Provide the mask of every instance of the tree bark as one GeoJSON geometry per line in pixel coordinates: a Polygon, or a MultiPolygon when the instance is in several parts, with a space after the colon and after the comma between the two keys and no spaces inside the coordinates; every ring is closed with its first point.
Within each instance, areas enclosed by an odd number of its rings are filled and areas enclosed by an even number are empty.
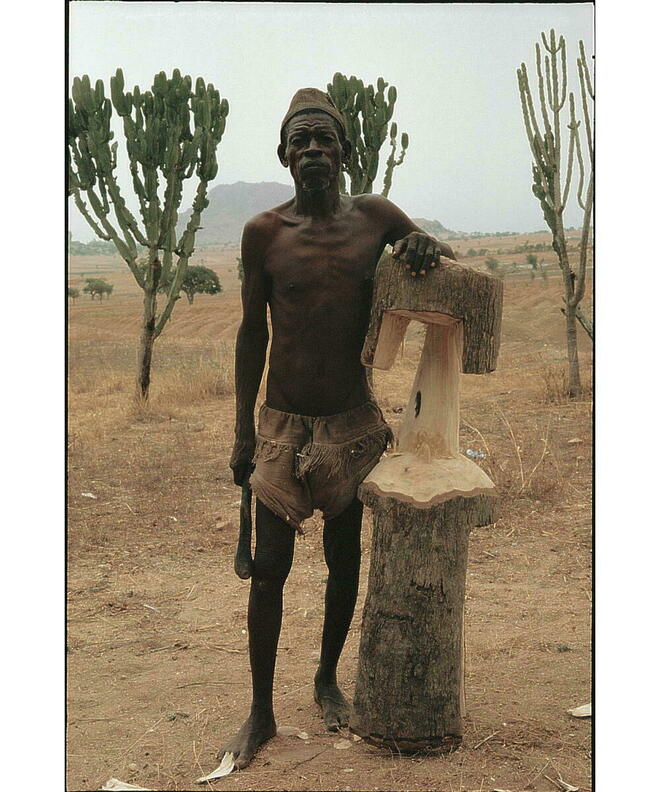
{"type": "Polygon", "coordinates": [[[568,396],[575,397],[581,394],[581,386],[577,345],[576,309],[568,301],[565,308],[566,326],[567,354],[568,362],[568,396]]]}
{"type": "Polygon", "coordinates": [[[143,304],[143,324],[138,353],[138,372],[136,392],[136,397],[141,403],[148,400],[150,384],[150,375],[153,347],[155,339],[156,301],[156,288],[152,289],[145,289],[143,304]]]}
{"type": "Polygon", "coordinates": [[[503,284],[501,280],[458,264],[453,260],[441,256],[441,267],[430,271],[424,279],[402,278],[402,264],[388,255],[379,262],[375,278],[370,323],[362,351],[362,363],[377,368],[390,368],[411,318],[426,323],[433,323],[439,314],[461,321],[463,325],[463,343],[461,357],[463,373],[485,373],[494,370],[499,350],[503,293],[503,284]]]}
{"type": "Polygon", "coordinates": [[[367,742],[405,753],[427,750],[450,751],[460,745],[463,733],[464,693],[463,621],[468,539],[471,526],[489,523],[491,516],[491,497],[453,498],[431,508],[422,509],[394,498],[386,498],[363,486],[359,496],[373,511],[372,557],[363,620],[351,729],[367,742]]]}
{"type": "MultiPolygon", "coordinates": [[[[576,307],[575,312],[576,319],[578,320],[585,331],[592,342],[594,338],[594,332],[593,323],[591,319],[578,307],[576,307]]],[[[566,315],[566,310],[562,306],[561,310],[564,315],[566,315]]]]}

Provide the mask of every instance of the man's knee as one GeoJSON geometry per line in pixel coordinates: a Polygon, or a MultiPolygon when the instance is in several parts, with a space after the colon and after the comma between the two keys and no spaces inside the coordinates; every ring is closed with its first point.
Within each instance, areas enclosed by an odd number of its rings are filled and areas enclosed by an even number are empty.
{"type": "Polygon", "coordinates": [[[341,537],[333,536],[331,534],[325,537],[324,546],[324,554],[327,567],[330,574],[334,580],[348,583],[358,579],[361,560],[361,549],[359,532],[355,532],[349,536],[345,535],[341,537]]]}
{"type": "Polygon", "coordinates": [[[283,586],[291,569],[292,559],[283,556],[270,553],[255,554],[252,577],[255,584],[262,588],[283,586]]]}
{"type": "Polygon", "coordinates": [[[361,555],[361,545],[360,538],[361,532],[362,504],[358,501],[352,504],[339,516],[325,522],[323,538],[325,559],[330,573],[334,578],[349,581],[356,578],[359,574],[361,555]]]}
{"type": "Polygon", "coordinates": [[[358,551],[358,554],[342,559],[341,563],[337,561],[333,562],[329,561],[327,564],[330,578],[335,583],[347,587],[357,587],[359,579],[360,567],[360,556],[358,551]]]}
{"type": "Polygon", "coordinates": [[[253,580],[261,587],[283,585],[290,571],[292,565],[294,544],[294,530],[257,499],[256,518],[256,544],[253,571],[253,580]]]}

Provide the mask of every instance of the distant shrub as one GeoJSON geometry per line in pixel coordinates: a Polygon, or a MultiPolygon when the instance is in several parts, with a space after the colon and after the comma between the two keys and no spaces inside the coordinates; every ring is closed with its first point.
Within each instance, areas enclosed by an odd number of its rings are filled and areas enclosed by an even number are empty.
{"type": "Polygon", "coordinates": [[[74,255],[116,255],[117,250],[113,242],[101,240],[95,240],[85,243],[70,239],[69,242],[69,252],[74,255]]]}
{"type": "Polygon", "coordinates": [[[108,297],[112,292],[114,287],[104,279],[100,278],[86,278],[86,284],[83,288],[83,292],[90,294],[92,300],[94,300],[98,295],[101,302],[105,293],[108,297]]]}

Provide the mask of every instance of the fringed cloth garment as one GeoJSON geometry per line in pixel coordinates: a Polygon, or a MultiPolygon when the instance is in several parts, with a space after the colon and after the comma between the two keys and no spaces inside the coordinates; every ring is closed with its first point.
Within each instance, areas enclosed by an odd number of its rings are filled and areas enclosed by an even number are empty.
{"type": "Polygon", "coordinates": [[[384,451],[393,441],[393,435],[376,403],[371,401],[350,410],[330,416],[302,416],[273,409],[264,404],[259,410],[256,450],[254,458],[255,468],[250,481],[254,494],[268,508],[302,533],[302,523],[313,514],[315,508],[322,510],[324,519],[329,520],[341,514],[355,498],[359,485],[376,464],[384,451]]]}

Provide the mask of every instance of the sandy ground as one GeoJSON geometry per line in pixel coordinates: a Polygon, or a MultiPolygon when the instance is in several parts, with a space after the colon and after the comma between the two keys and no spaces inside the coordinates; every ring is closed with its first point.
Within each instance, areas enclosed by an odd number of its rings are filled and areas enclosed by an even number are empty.
{"type": "MultiPolygon", "coordinates": [[[[308,739],[280,735],[265,746],[248,769],[212,783],[196,785],[194,779],[214,769],[216,750],[242,722],[250,702],[245,608],[249,586],[232,573],[239,497],[227,466],[233,432],[232,345],[240,313],[234,249],[199,252],[197,260],[219,271],[224,294],[180,301],[155,353],[151,409],[136,414],[131,404],[140,307],[138,290],[116,261],[90,257],[71,261],[71,282],[101,266],[116,289],[107,303],[81,297],[70,307],[68,598],[68,790],[97,790],[112,776],[154,790],[440,790],[444,792],[556,790],[559,776],[584,792],[591,790],[591,723],[565,711],[591,699],[591,399],[572,401],[554,397],[564,356],[560,282],[521,275],[506,277],[503,341],[498,371],[485,377],[463,376],[461,447],[487,452],[483,465],[501,490],[500,518],[494,525],[476,529],[471,534],[466,607],[466,720],[463,747],[448,756],[399,756],[353,741],[347,750],[336,747],[346,735],[326,733],[312,696],[312,680],[319,652],[325,575],[318,516],[308,523],[306,537],[297,541],[294,567],[285,590],[285,610],[276,677],[277,723],[306,731],[308,739]]],[[[419,354],[420,328],[411,326],[402,356],[391,371],[376,373],[376,394],[394,429],[407,400],[419,354]]],[[[368,514],[364,521],[363,568],[358,606],[339,670],[339,682],[351,694],[356,672],[362,606],[368,577],[371,526],[368,514]]],[[[590,378],[590,350],[581,336],[584,382],[590,378]]],[[[522,244],[522,237],[493,240],[492,246],[522,244]]],[[[488,247],[488,239],[469,246],[488,247]]]]}

